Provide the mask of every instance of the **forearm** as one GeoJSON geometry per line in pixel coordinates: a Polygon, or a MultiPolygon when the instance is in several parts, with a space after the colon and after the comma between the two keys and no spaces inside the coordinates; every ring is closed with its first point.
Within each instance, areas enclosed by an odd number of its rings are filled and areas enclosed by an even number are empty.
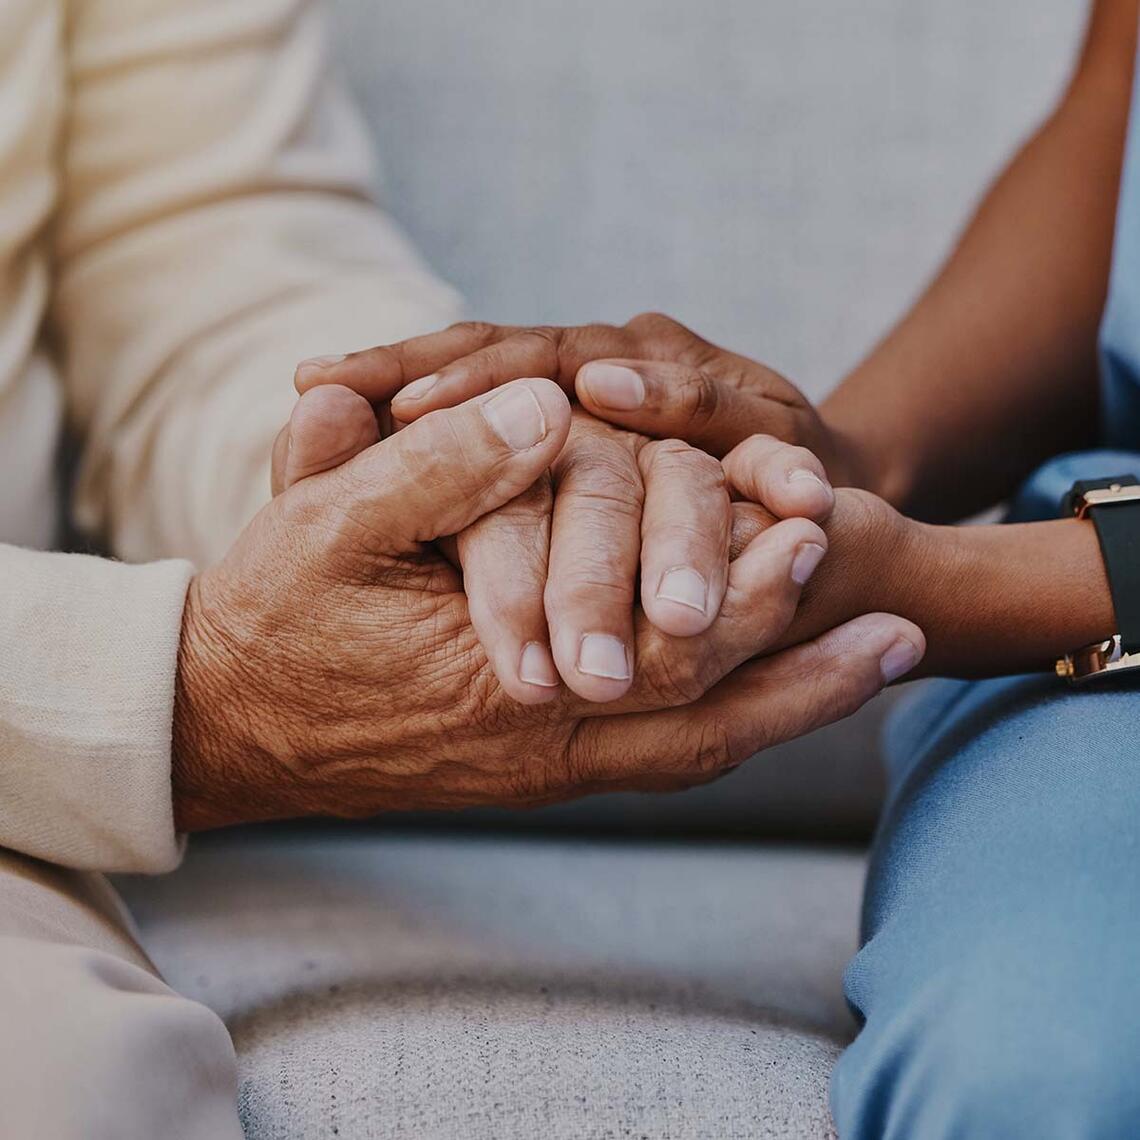
{"type": "Polygon", "coordinates": [[[1136,0],[1100,0],[1079,70],[1063,102],[992,187],[944,268],[914,308],[822,406],[824,420],[851,443],[858,460],[855,478],[909,514],[942,522],[961,517],[1003,499],[1034,466],[1049,455],[1090,444],[1097,428],[1096,337],[1108,279],[1116,200],[1127,120],[1137,13],[1136,0]]]}

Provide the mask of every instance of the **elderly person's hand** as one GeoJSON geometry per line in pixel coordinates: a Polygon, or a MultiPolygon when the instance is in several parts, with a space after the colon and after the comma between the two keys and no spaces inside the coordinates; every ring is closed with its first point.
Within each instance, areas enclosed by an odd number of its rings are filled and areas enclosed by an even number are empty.
{"type": "MultiPolygon", "coordinates": [[[[816,525],[796,518],[765,527],[732,564],[719,614],[703,634],[675,639],[639,618],[633,630],[639,673],[624,697],[603,709],[563,690],[547,703],[526,707],[511,699],[498,683],[471,624],[460,576],[432,541],[459,532],[526,491],[555,460],[570,430],[570,410],[564,395],[547,380],[525,380],[450,410],[435,412],[333,469],[299,479],[261,511],[224,561],[195,579],[188,599],[175,713],[175,793],[179,826],[194,829],[247,820],[318,814],[361,816],[387,810],[481,804],[525,805],[601,790],[676,787],[709,779],[762,748],[848,714],[886,684],[901,644],[915,661],[924,647],[920,630],[886,613],[864,617],[784,653],[748,664],[786,631],[800,593],[791,571],[797,551],[816,525]]],[[[294,454],[313,456],[302,410],[294,419],[294,454]]]]}
{"type": "MultiPolygon", "coordinates": [[[[458,553],[474,626],[506,691],[525,704],[551,699],[560,676],[577,695],[593,701],[612,701],[627,691],[636,670],[633,635],[635,602],[658,630],[678,637],[707,631],[720,609],[727,581],[731,520],[729,492],[720,464],[703,451],[675,439],[653,440],[575,409],[568,441],[546,477],[502,510],[489,514],[459,536],[458,553]]],[[[368,371],[350,373],[359,398],[328,384],[313,386],[327,394],[316,462],[286,449],[287,432],[279,440],[274,490],[378,438],[377,418],[362,394],[373,397],[368,371]]],[[[834,500],[821,463],[807,450],[772,442],[763,456],[754,449],[751,460],[763,467],[764,506],[776,517],[825,521],[834,500]]],[[[793,572],[798,586],[806,582],[825,551],[826,541],[818,530],[801,544],[793,572]]],[[[303,391],[312,368],[301,367],[298,378],[303,391]]],[[[340,375],[343,365],[330,365],[324,376],[340,375]]]]}

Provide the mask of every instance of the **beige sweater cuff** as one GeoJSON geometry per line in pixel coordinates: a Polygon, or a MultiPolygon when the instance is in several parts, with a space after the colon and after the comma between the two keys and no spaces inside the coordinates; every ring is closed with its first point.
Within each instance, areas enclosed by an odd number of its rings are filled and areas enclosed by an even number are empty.
{"type": "Polygon", "coordinates": [[[58,864],[105,871],[161,872],[177,866],[183,849],[173,827],[170,748],[175,676],[185,592],[193,570],[187,562],[169,561],[134,566],[88,556],[36,552],[0,546],[0,845],[58,864]]]}

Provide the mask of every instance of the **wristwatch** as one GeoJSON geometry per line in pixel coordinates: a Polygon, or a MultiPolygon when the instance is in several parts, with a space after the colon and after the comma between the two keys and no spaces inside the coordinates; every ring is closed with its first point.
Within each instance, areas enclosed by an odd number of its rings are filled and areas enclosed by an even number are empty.
{"type": "Polygon", "coordinates": [[[1092,518],[1105,564],[1117,623],[1117,633],[1106,641],[1095,643],[1067,654],[1056,662],[1057,674],[1075,683],[1097,677],[1117,675],[1140,668],[1140,482],[1135,475],[1128,474],[1097,480],[1078,481],[1063,499],[1062,510],[1079,518],[1092,518]]]}

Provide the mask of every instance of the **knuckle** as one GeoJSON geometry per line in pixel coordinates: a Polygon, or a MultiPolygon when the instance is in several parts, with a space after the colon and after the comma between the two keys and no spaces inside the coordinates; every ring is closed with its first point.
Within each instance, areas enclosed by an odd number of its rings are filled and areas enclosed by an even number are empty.
{"type": "Polygon", "coordinates": [[[684,458],[690,480],[699,480],[702,485],[708,485],[715,489],[726,489],[727,481],[723,466],[714,456],[695,448],[690,448],[684,458]]]}
{"type": "Polygon", "coordinates": [[[415,425],[396,436],[399,446],[393,449],[399,484],[413,480],[422,486],[436,488],[444,483],[458,481],[466,483],[474,473],[471,437],[459,427],[460,418],[450,408],[429,413],[415,425]]]}
{"type": "Polygon", "coordinates": [[[667,466],[672,465],[683,466],[693,455],[700,454],[683,440],[672,438],[664,440],[652,441],[645,446],[642,453],[656,465],[667,466]]]}
{"type": "Polygon", "coordinates": [[[763,653],[786,632],[795,614],[798,592],[789,575],[775,580],[767,573],[763,580],[755,582],[739,593],[725,600],[721,612],[721,619],[733,623],[736,639],[746,647],[750,656],[763,653]]]}
{"type": "Polygon", "coordinates": [[[613,343],[621,330],[615,325],[604,322],[593,322],[575,329],[578,338],[588,343],[594,342],[613,343]]]}
{"type": "Polygon", "coordinates": [[[657,311],[646,311],[636,315],[627,323],[626,327],[629,331],[637,336],[652,339],[675,336],[679,333],[689,333],[685,327],[667,315],[657,311]]]}
{"type": "Polygon", "coordinates": [[[560,767],[567,786],[576,787],[608,778],[614,766],[614,758],[603,745],[597,732],[590,730],[581,722],[576,728],[571,739],[562,756],[560,767]]]}
{"type": "Polygon", "coordinates": [[[639,663],[645,684],[655,700],[662,707],[676,707],[691,704],[704,696],[710,686],[709,665],[702,655],[686,646],[664,644],[639,663]]]}
{"type": "Polygon", "coordinates": [[[800,463],[812,466],[820,466],[820,463],[814,452],[803,446],[799,445],[785,445],[786,449],[785,453],[788,458],[800,463]]]}
{"type": "Polygon", "coordinates": [[[884,500],[872,493],[859,488],[846,488],[843,492],[846,516],[845,525],[852,533],[878,538],[891,538],[894,527],[900,517],[895,510],[887,505],[884,500]]]}
{"type": "Polygon", "coordinates": [[[762,468],[771,452],[774,441],[772,436],[761,433],[753,433],[742,440],[725,456],[724,465],[729,472],[741,476],[746,472],[751,474],[762,468]]]}
{"type": "Polygon", "coordinates": [[[573,515],[564,517],[562,525],[577,525],[582,527],[597,528],[608,533],[616,529],[624,530],[624,524],[631,521],[635,523],[639,522],[642,514],[643,492],[641,482],[626,478],[596,484],[587,490],[577,489],[571,499],[573,515]]]}
{"type": "Polygon", "coordinates": [[[727,489],[727,476],[721,463],[712,456],[679,440],[652,441],[643,448],[640,456],[647,482],[659,477],[674,478],[683,482],[684,492],[687,497],[696,492],[702,495],[719,495],[727,489]]]}
{"type": "Polygon", "coordinates": [[[500,326],[490,322],[478,320],[465,320],[451,325],[448,330],[464,334],[466,338],[482,346],[489,344],[499,336],[500,326]]]}
{"type": "MultiPolygon", "coordinates": [[[[685,329],[688,338],[679,346],[677,356],[680,363],[685,364],[698,371],[725,370],[724,350],[685,329]]],[[[725,377],[725,382],[731,382],[738,379],[729,370],[725,377]]]]}
{"type": "Polygon", "coordinates": [[[719,519],[712,527],[706,519],[655,519],[643,527],[642,556],[642,568],[644,576],[650,567],[664,569],[683,564],[691,564],[703,572],[707,571],[707,563],[721,558],[724,529],[719,519]]]}
{"type": "MultiPolygon", "coordinates": [[[[856,713],[879,689],[868,689],[865,683],[848,669],[839,683],[833,684],[828,692],[822,693],[818,702],[819,715],[816,724],[821,725],[843,719],[856,713]]],[[[834,672],[836,667],[833,661],[829,668],[834,672]]],[[[823,684],[822,678],[820,683],[821,689],[823,684]]]]}
{"type": "Polygon", "coordinates": [[[559,492],[572,502],[575,509],[589,509],[590,505],[625,512],[636,511],[639,517],[644,495],[644,488],[629,453],[617,448],[578,448],[567,454],[559,474],[559,492]]]}
{"type": "Polygon", "coordinates": [[[544,611],[553,621],[566,620],[566,615],[590,612],[595,615],[622,615],[622,620],[626,620],[635,598],[633,578],[615,573],[613,577],[603,575],[608,568],[604,566],[571,568],[566,571],[553,573],[547,582],[543,594],[544,611]]]}
{"type": "Polygon", "coordinates": [[[687,457],[694,473],[720,487],[724,487],[727,483],[723,467],[720,461],[710,454],[699,449],[691,449],[691,454],[687,457]]]}
{"type": "Polygon", "coordinates": [[[739,446],[739,450],[748,458],[755,459],[767,454],[775,447],[789,446],[770,434],[761,432],[754,432],[744,439],[739,446]]]}
{"type": "Polygon", "coordinates": [[[354,358],[366,361],[370,372],[391,376],[397,380],[401,386],[414,378],[413,374],[409,374],[405,366],[404,341],[395,343],[378,345],[351,354],[354,358]]]}
{"type": "Polygon", "coordinates": [[[716,417],[721,405],[721,398],[720,382],[701,367],[690,372],[681,385],[679,394],[681,410],[685,417],[696,426],[705,426],[716,417]]]}
{"type": "Polygon", "coordinates": [[[642,475],[643,484],[647,486],[662,478],[669,479],[682,478],[688,469],[686,461],[689,445],[676,439],[650,441],[641,448],[637,455],[639,467],[642,475]]]}
{"type": "Polygon", "coordinates": [[[393,438],[385,482],[390,490],[366,491],[369,496],[399,494],[399,489],[416,488],[418,495],[436,502],[449,502],[457,516],[476,497],[481,495],[501,477],[512,456],[508,448],[488,431],[472,431],[470,415],[457,409],[445,409],[429,413],[410,427],[393,438]]]}
{"type": "Polygon", "coordinates": [[[545,325],[541,326],[531,326],[518,335],[536,340],[552,347],[557,348],[561,343],[564,331],[561,327],[557,326],[545,325]]]}
{"type": "Polygon", "coordinates": [[[534,326],[521,331],[512,338],[512,351],[508,352],[506,342],[504,342],[504,364],[508,363],[510,358],[517,360],[517,352],[520,347],[525,348],[527,357],[526,371],[540,374],[548,378],[557,379],[560,372],[560,354],[563,330],[554,326],[534,326]]]}
{"type": "Polygon", "coordinates": [[[487,591],[487,617],[501,627],[525,635],[540,624],[545,628],[543,608],[543,587],[540,581],[528,582],[518,581],[499,589],[491,585],[487,591]]]}
{"type": "Polygon", "coordinates": [[[695,737],[690,758],[690,770],[704,781],[715,778],[735,766],[737,761],[732,745],[732,736],[727,726],[721,718],[716,717],[700,725],[695,737]]]}
{"type": "Polygon", "coordinates": [[[634,329],[647,329],[668,326],[674,323],[667,315],[659,311],[647,310],[637,314],[627,322],[627,327],[634,329]]]}

